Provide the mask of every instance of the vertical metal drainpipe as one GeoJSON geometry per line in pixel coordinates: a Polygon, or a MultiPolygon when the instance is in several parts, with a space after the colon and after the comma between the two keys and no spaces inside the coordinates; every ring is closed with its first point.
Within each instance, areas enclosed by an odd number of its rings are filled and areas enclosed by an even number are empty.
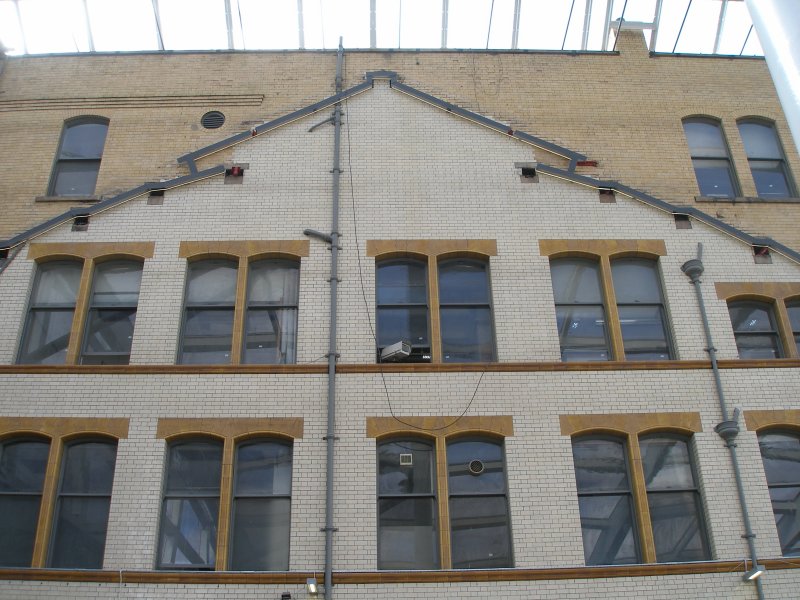
{"type": "MultiPolygon", "coordinates": [[[[738,418],[739,410],[735,409],[733,415],[729,417],[718,365],[714,346],[703,298],[700,277],[704,270],[702,259],[702,244],[698,244],[698,258],[690,260],[683,264],[681,269],[689,278],[694,286],[702,319],[708,354],[710,358],[719,404],[723,420],[715,427],[715,431],[724,441],[729,451],[737,488],[738,496],[745,532],[743,536],[747,542],[753,569],[758,566],[757,552],[755,545],[755,535],[752,529],[737,453],[735,439],[739,432],[738,418]]],[[[765,600],[761,578],[754,579],[759,600],[765,600]]]]}
{"type": "MultiPolygon", "coordinates": [[[[340,152],[341,140],[341,127],[342,113],[341,102],[334,104],[334,139],[332,209],[330,288],[330,316],[328,362],[327,432],[325,437],[327,444],[326,471],[325,567],[324,580],[324,598],[328,600],[332,599],[332,574],[333,534],[336,530],[333,523],[334,447],[335,439],[336,363],[338,356],[336,346],[338,270],[339,231],[340,152]]],[[[335,86],[337,95],[342,90],[343,44],[340,36],[337,58],[335,86]]]]}

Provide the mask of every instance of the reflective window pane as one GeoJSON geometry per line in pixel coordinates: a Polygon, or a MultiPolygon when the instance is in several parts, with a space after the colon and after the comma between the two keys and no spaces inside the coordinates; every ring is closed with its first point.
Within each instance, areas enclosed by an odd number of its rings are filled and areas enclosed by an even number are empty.
{"type": "Polygon", "coordinates": [[[74,305],[76,300],[83,266],[82,262],[76,261],[56,261],[41,264],[37,266],[37,277],[31,302],[32,306],[39,307],[74,305]]]}
{"type": "Polygon", "coordinates": [[[599,275],[599,266],[597,262],[584,259],[571,259],[558,259],[551,261],[551,274],[553,286],[554,297],[556,304],[593,304],[602,305],[603,301],[599,275]]]}
{"type": "Polygon", "coordinates": [[[289,567],[290,512],[290,498],[237,498],[234,502],[230,570],[286,571],[289,567]]]}
{"type": "Polygon", "coordinates": [[[219,507],[219,498],[194,498],[173,498],[165,499],[162,516],[161,531],[161,542],[159,552],[159,567],[164,568],[181,568],[214,569],[216,554],[217,522],[219,507]]]}
{"type": "Polygon", "coordinates": [[[436,525],[436,507],[434,498],[385,498],[378,501],[379,534],[378,539],[378,569],[435,569],[439,567],[437,530],[436,525]]]}
{"type": "Polygon", "coordinates": [[[22,492],[41,493],[49,451],[49,443],[37,441],[12,442],[0,445],[0,494],[7,492],[22,492]]]}
{"type": "Polygon", "coordinates": [[[230,362],[234,311],[230,309],[213,309],[209,310],[195,309],[187,309],[186,313],[180,362],[184,364],[224,364],[230,362]]]}
{"type": "Polygon", "coordinates": [[[94,194],[108,127],[107,121],[82,119],[65,124],[51,179],[49,194],[58,196],[83,195],[89,196],[94,194]]]}
{"type": "Polygon", "coordinates": [[[782,355],[773,308],[770,304],[759,302],[742,301],[729,303],[729,312],[740,358],[778,358],[782,355]]]}
{"type": "Polygon", "coordinates": [[[187,305],[228,305],[232,306],[235,302],[237,281],[237,264],[231,261],[210,260],[190,263],[188,278],[187,299],[187,305]]]}
{"type": "Polygon", "coordinates": [[[98,265],[93,276],[93,292],[90,305],[97,307],[137,306],[142,273],[142,264],[135,262],[116,262],[102,263],[98,265]]]}
{"type": "Polygon", "coordinates": [[[778,534],[783,554],[787,556],[793,556],[800,555],[800,486],[780,487],[770,488],[770,495],[778,534]]]}
{"type": "Polygon", "coordinates": [[[488,271],[486,264],[469,260],[453,260],[444,262],[439,265],[439,295],[441,304],[468,304],[477,303],[481,304],[490,302],[489,292],[488,271]]]}
{"type": "Polygon", "coordinates": [[[376,292],[378,304],[427,304],[427,270],[424,263],[413,261],[405,261],[403,262],[393,262],[378,265],[376,276],[376,292]]]}
{"type": "Polygon", "coordinates": [[[100,161],[89,160],[73,162],[60,162],[55,165],[51,195],[58,196],[90,196],[94,194],[100,165],[100,161]]]}
{"type": "Polygon", "coordinates": [[[378,446],[378,488],[379,494],[434,494],[434,450],[432,445],[428,443],[414,440],[384,442],[378,446]]]}
{"type": "Polygon", "coordinates": [[[616,259],[611,264],[612,275],[616,299],[619,304],[658,304],[662,303],[661,285],[656,262],[650,260],[634,259],[616,259]]]}
{"type": "Polygon", "coordinates": [[[448,478],[450,494],[494,494],[505,493],[505,484],[503,449],[501,444],[487,441],[476,441],[466,440],[450,442],[447,447],[448,478]]]}
{"type": "Polygon", "coordinates": [[[190,492],[196,494],[215,494],[219,492],[220,485],[222,450],[222,444],[215,442],[191,442],[174,445],[170,447],[166,489],[168,493],[190,492]]]}
{"type": "Polygon", "coordinates": [[[487,362],[495,360],[493,326],[491,310],[489,307],[442,307],[440,311],[443,362],[487,362]]]}
{"type": "Polygon", "coordinates": [[[28,316],[28,320],[18,362],[22,364],[63,364],[66,358],[67,347],[69,342],[74,310],[70,309],[32,309],[28,316]]]}
{"type": "Polygon", "coordinates": [[[297,305],[298,297],[299,269],[297,265],[279,261],[266,260],[254,262],[249,265],[248,298],[248,305],[279,305],[283,306],[290,305],[297,305]]]}
{"type": "Polygon", "coordinates": [[[556,307],[557,324],[559,333],[562,360],[566,362],[573,361],[605,361],[610,359],[609,354],[603,306],[575,306],[560,306],[556,307]]]}
{"type": "Polygon", "coordinates": [[[64,132],[59,155],[59,159],[100,159],[102,155],[108,127],[106,123],[80,123],[67,126],[64,132]]]}
{"type": "MultiPolygon", "coordinates": [[[[104,309],[91,311],[88,316],[86,326],[86,335],[84,355],[89,354],[106,353],[118,355],[125,355],[126,360],[130,355],[136,315],[136,309],[109,310],[104,309]]],[[[81,361],[86,364],[86,360],[81,361]]]]}
{"type": "Polygon", "coordinates": [[[694,492],[668,492],[654,493],[648,492],[648,502],[657,558],[657,562],[680,562],[709,560],[710,556],[701,524],[702,519],[698,494],[694,492]]]}
{"type": "Polygon", "coordinates": [[[695,487],[687,442],[683,440],[669,437],[648,437],[640,439],[639,443],[643,461],[643,466],[647,490],[691,489],[695,487]]]}
{"type": "Polygon", "coordinates": [[[244,350],[242,359],[245,364],[281,364],[294,363],[296,358],[297,330],[297,309],[260,309],[249,308],[247,312],[244,336],[244,350]]]}
{"type": "Polygon", "coordinates": [[[451,497],[450,502],[452,561],[453,569],[492,568],[513,567],[511,556],[510,531],[506,497],[489,497],[451,497]]]}
{"type": "Polygon", "coordinates": [[[760,449],[768,484],[772,485],[779,484],[795,484],[800,485],[800,437],[794,434],[775,432],[767,432],[759,435],[760,449]]]}
{"type": "Polygon", "coordinates": [[[630,494],[619,495],[582,496],[578,498],[586,566],[599,565],[631,564],[639,562],[633,519],[630,494]]]}
{"type": "Polygon", "coordinates": [[[698,159],[692,160],[701,196],[731,198],[736,197],[737,193],[734,183],[730,162],[726,160],[698,159]]]}
{"type": "Polygon", "coordinates": [[[625,355],[626,360],[670,360],[670,350],[664,317],[663,306],[658,306],[618,306],[618,313],[622,332],[625,355]]]}
{"type": "Polygon", "coordinates": [[[292,462],[292,449],[289,445],[272,442],[250,443],[240,444],[237,451],[235,495],[287,495],[291,493],[292,462]]]}
{"type": "Polygon", "coordinates": [[[117,449],[115,443],[99,442],[85,442],[67,446],[64,455],[64,466],[61,484],[61,493],[90,494],[110,495],[114,475],[117,449]]]}
{"type": "Polygon", "coordinates": [[[379,307],[377,312],[378,332],[378,346],[383,347],[401,341],[408,341],[414,346],[429,347],[430,343],[428,337],[428,307],[415,307],[404,308],[387,308],[379,307]]]}
{"type": "Polygon", "coordinates": [[[692,120],[690,121],[684,121],[683,126],[690,152],[692,157],[723,157],[728,155],[727,147],[723,138],[719,125],[710,121],[692,120]]]}
{"type": "Polygon", "coordinates": [[[627,472],[627,462],[625,454],[625,445],[620,441],[605,439],[579,439],[573,441],[572,448],[578,493],[583,493],[603,491],[626,491],[630,489],[627,472]]]}
{"type": "Polygon", "coordinates": [[[783,161],[755,160],[750,160],[749,164],[759,198],[785,198],[793,195],[791,190],[783,161]]]}
{"type": "Polygon", "coordinates": [[[769,359],[780,358],[782,354],[780,343],[777,334],[766,335],[738,334],[736,340],[740,359],[769,359]]]}

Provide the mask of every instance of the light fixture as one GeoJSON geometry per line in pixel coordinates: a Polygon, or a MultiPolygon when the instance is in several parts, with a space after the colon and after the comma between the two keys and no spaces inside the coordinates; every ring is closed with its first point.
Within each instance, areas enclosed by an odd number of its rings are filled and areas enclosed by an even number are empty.
{"type": "Polygon", "coordinates": [[[747,571],[743,577],[743,581],[754,581],[764,574],[767,569],[763,566],[759,565],[755,565],[751,570],[747,571]]]}
{"type": "Polygon", "coordinates": [[[319,587],[316,578],[312,577],[311,578],[307,578],[306,583],[308,593],[312,595],[317,595],[319,591],[319,587]]]}

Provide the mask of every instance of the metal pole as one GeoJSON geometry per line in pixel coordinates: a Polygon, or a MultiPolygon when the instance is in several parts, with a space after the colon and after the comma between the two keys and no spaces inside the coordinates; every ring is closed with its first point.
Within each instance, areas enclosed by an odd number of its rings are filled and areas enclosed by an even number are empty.
{"type": "Polygon", "coordinates": [[[225,13],[227,36],[228,49],[231,50],[234,48],[232,26],[232,17],[231,0],[225,0],[224,6],[225,8],[225,13]]]}
{"type": "Polygon", "coordinates": [[[20,31],[21,39],[23,48],[22,49],[24,55],[28,53],[25,35],[25,31],[23,27],[19,5],[19,0],[14,0],[14,5],[15,7],[18,24],[20,31]]]}
{"type": "Polygon", "coordinates": [[[590,28],[592,5],[592,0],[586,0],[584,21],[583,25],[583,29],[581,46],[581,50],[587,50],[588,46],[589,32],[590,28]]]}
{"type": "Polygon", "coordinates": [[[298,45],[299,49],[305,49],[304,38],[304,23],[303,8],[303,4],[302,0],[297,0],[298,27],[298,45]]]}
{"type": "Polygon", "coordinates": [[[86,25],[89,48],[90,53],[95,51],[93,39],[91,24],[88,9],[87,0],[83,0],[83,7],[86,25]]]}
{"type": "MultiPolygon", "coordinates": [[[[328,386],[327,431],[325,439],[327,444],[326,471],[326,502],[325,549],[324,598],[328,600],[332,599],[332,576],[333,534],[336,530],[333,523],[334,447],[335,439],[336,367],[337,356],[336,341],[337,319],[338,262],[339,240],[339,203],[341,127],[342,114],[341,101],[334,104],[334,141],[332,207],[331,256],[330,279],[330,319],[328,361],[328,386]]],[[[336,76],[336,92],[340,93],[342,88],[343,46],[341,36],[337,55],[336,76]]]]}
{"type": "Polygon", "coordinates": [[[725,21],[728,4],[728,0],[722,0],[715,39],[713,50],[714,55],[718,53],[721,39],[721,36],[725,21]]]}
{"type": "Polygon", "coordinates": [[[745,0],[757,34],[763,49],[768,67],[797,148],[800,152],[800,73],[798,67],[800,63],[800,38],[797,34],[797,25],[800,20],[800,4],[795,0],[745,0]]]}
{"type": "Polygon", "coordinates": [[[162,51],[165,49],[163,39],[161,28],[160,15],[158,3],[158,0],[152,0],[153,11],[157,33],[158,49],[162,51]]]}
{"type": "Polygon", "coordinates": [[[443,49],[447,48],[448,21],[449,11],[449,0],[443,0],[442,9],[442,16],[441,39],[441,48],[443,49]]]}
{"type": "Polygon", "coordinates": [[[370,0],[370,48],[374,49],[376,46],[376,5],[377,0],[370,0]]]}
{"type": "MultiPolygon", "coordinates": [[[[735,410],[732,419],[729,415],[716,356],[716,350],[714,346],[702,293],[700,277],[704,270],[702,259],[702,244],[698,243],[698,258],[690,260],[683,264],[681,268],[690,280],[694,287],[699,309],[701,314],[708,354],[710,358],[722,420],[715,428],[715,432],[722,437],[730,453],[730,458],[734,474],[745,533],[744,537],[747,543],[750,555],[754,568],[758,566],[758,561],[753,532],[736,449],[735,439],[739,432],[738,419],[739,410],[735,410]]],[[[760,578],[756,578],[755,583],[759,600],[764,600],[763,586],[760,578]]]]}
{"type": "Polygon", "coordinates": [[[662,0],[657,0],[654,16],[653,28],[651,36],[650,49],[651,52],[656,52],[656,45],[660,23],[661,16],[662,12],[662,0]]]}
{"type": "Polygon", "coordinates": [[[605,22],[603,34],[602,47],[602,52],[607,50],[611,19],[611,15],[613,6],[613,0],[607,0],[606,12],[605,17],[605,22]]]}
{"type": "Polygon", "coordinates": [[[515,0],[514,13],[513,19],[512,40],[512,49],[518,49],[518,42],[520,21],[521,5],[521,0],[515,0]]]}

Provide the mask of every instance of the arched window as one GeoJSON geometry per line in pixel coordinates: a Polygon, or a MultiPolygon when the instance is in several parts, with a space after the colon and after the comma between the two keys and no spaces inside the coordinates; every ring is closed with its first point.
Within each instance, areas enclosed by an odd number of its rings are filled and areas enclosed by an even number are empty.
{"type": "Polygon", "coordinates": [[[59,148],[50,182],[49,196],[90,196],[94,194],[109,123],[107,119],[92,117],[82,117],[65,123],[62,133],[59,148]]]}
{"type": "Polygon", "coordinates": [[[586,565],[607,565],[636,563],[641,561],[637,531],[634,524],[634,508],[625,441],[617,438],[592,436],[573,439],[572,446],[586,565]]]}
{"type": "Polygon", "coordinates": [[[800,435],[793,432],[767,431],[759,434],[759,443],[781,547],[783,554],[789,556],[800,555],[800,435]]]}
{"type": "Polygon", "coordinates": [[[794,300],[786,304],[790,325],[793,335],[793,340],[797,350],[798,355],[800,355],[800,300],[794,300]]]}
{"type": "Polygon", "coordinates": [[[783,354],[774,312],[774,307],[770,303],[746,300],[729,302],[729,312],[740,359],[762,359],[781,358],[783,354]]]}
{"type": "Polygon", "coordinates": [[[499,441],[482,439],[455,439],[447,443],[447,459],[452,568],[457,569],[513,567],[513,563],[503,443],[499,441]]]}
{"type": "Polygon", "coordinates": [[[3,533],[3,540],[0,546],[0,567],[30,567],[33,553],[50,445],[46,440],[11,439],[0,443],[0,529],[3,533]]]}
{"type": "Polygon", "coordinates": [[[687,440],[681,437],[663,434],[642,436],[639,440],[651,524],[657,562],[682,562],[708,560],[710,556],[704,522],[700,495],[697,485],[687,440]]]}
{"type": "Polygon", "coordinates": [[[231,532],[229,570],[257,570],[272,571],[289,569],[289,550],[291,511],[292,445],[286,442],[259,440],[248,440],[237,445],[234,472],[234,485],[231,515],[231,532]]]}
{"type": "Polygon", "coordinates": [[[708,118],[692,118],[683,120],[683,126],[701,196],[728,198],[737,197],[739,193],[730,158],[730,153],[719,122],[708,118]]]}
{"type": "Polygon", "coordinates": [[[129,364],[130,354],[137,309],[142,271],[142,262],[125,260],[99,263],[94,271],[93,286],[88,313],[81,360],[81,364],[129,364]]]}
{"type": "Polygon", "coordinates": [[[185,364],[222,364],[231,362],[231,354],[237,283],[237,263],[231,260],[217,259],[209,259],[190,263],[188,272],[182,340],[179,362],[185,364]]]}
{"type": "Polygon", "coordinates": [[[600,281],[600,266],[597,261],[583,258],[563,258],[551,260],[551,272],[562,361],[606,361],[610,359],[609,343],[603,297],[600,281]]]}
{"type": "Polygon", "coordinates": [[[436,467],[434,447],[433,442],[417,439],[402,439],[382,442],[378,446],[378,569],[411,569],[418,570],[439,568],[436,467]]]}
{"type": "Polygon", "coordinates": [[[215,569],[220,497],[220,486],[222,465],[223,443],[216,440],[193,440],[173,443],[169,447],[161,522],[158,556],[158,567],[164,569],[190,569],[211,570],[215,569]]]}
{"type": "Polygon", "coordinates": [[[672,357],[669,339],[666,315],[657,262],[652,260],[637,258],[619,258],[610,262],[625,355],[626,360],[666,360],[672,357]]]}
{"type": "Polygon", "coordinates": [[[743,120],[738,123],[739,132],[744,144],[750,168],[759,198],[784,198],[796,195],[787,167],[784,153],[774,127],[771,123],[758,120],[743,120]]]}
{"type": "Polygon", "coordinates": [[[58,568],[102,569],[113,479],[115,470],[117,441],[95,440],[78,440],[68,444],[64,449],[48,566],[58,568]]]}
{"type": "Polygon", "coordinates": [[[441,261],[438,267],[442,354],[443,362],[488,362],[496,360],[488,263],[479,260],[459,258],[441,261]]]}
{"type": "Polygon", "coordinates": [[[18,362],[22,364],[61,364],[65,362],[83,265],[82,261],[62,260],[38,264],[35,281],[22,341],[18,362]]]}
{"type": "Polygon", "coordinates": [[[377,328],[378,361],[382,351],[385,347],[401,341],[410,342],[412,351],[408,361],[419,362],[427,362],[431,360],[431,345],[429,333],[429,314],[428,307],[427,270],[425,262],[411,259],[381,261],[377,266],[376,276],[377,328]]]}
{"type": "Polygon", "coordinates": [[[270,259],[252,262],[249,266],[248,271],[247,311],[244,334],[242,363],[277,364],[294,363],[296,354],[299,266],[296,262],[270,259]]]}

